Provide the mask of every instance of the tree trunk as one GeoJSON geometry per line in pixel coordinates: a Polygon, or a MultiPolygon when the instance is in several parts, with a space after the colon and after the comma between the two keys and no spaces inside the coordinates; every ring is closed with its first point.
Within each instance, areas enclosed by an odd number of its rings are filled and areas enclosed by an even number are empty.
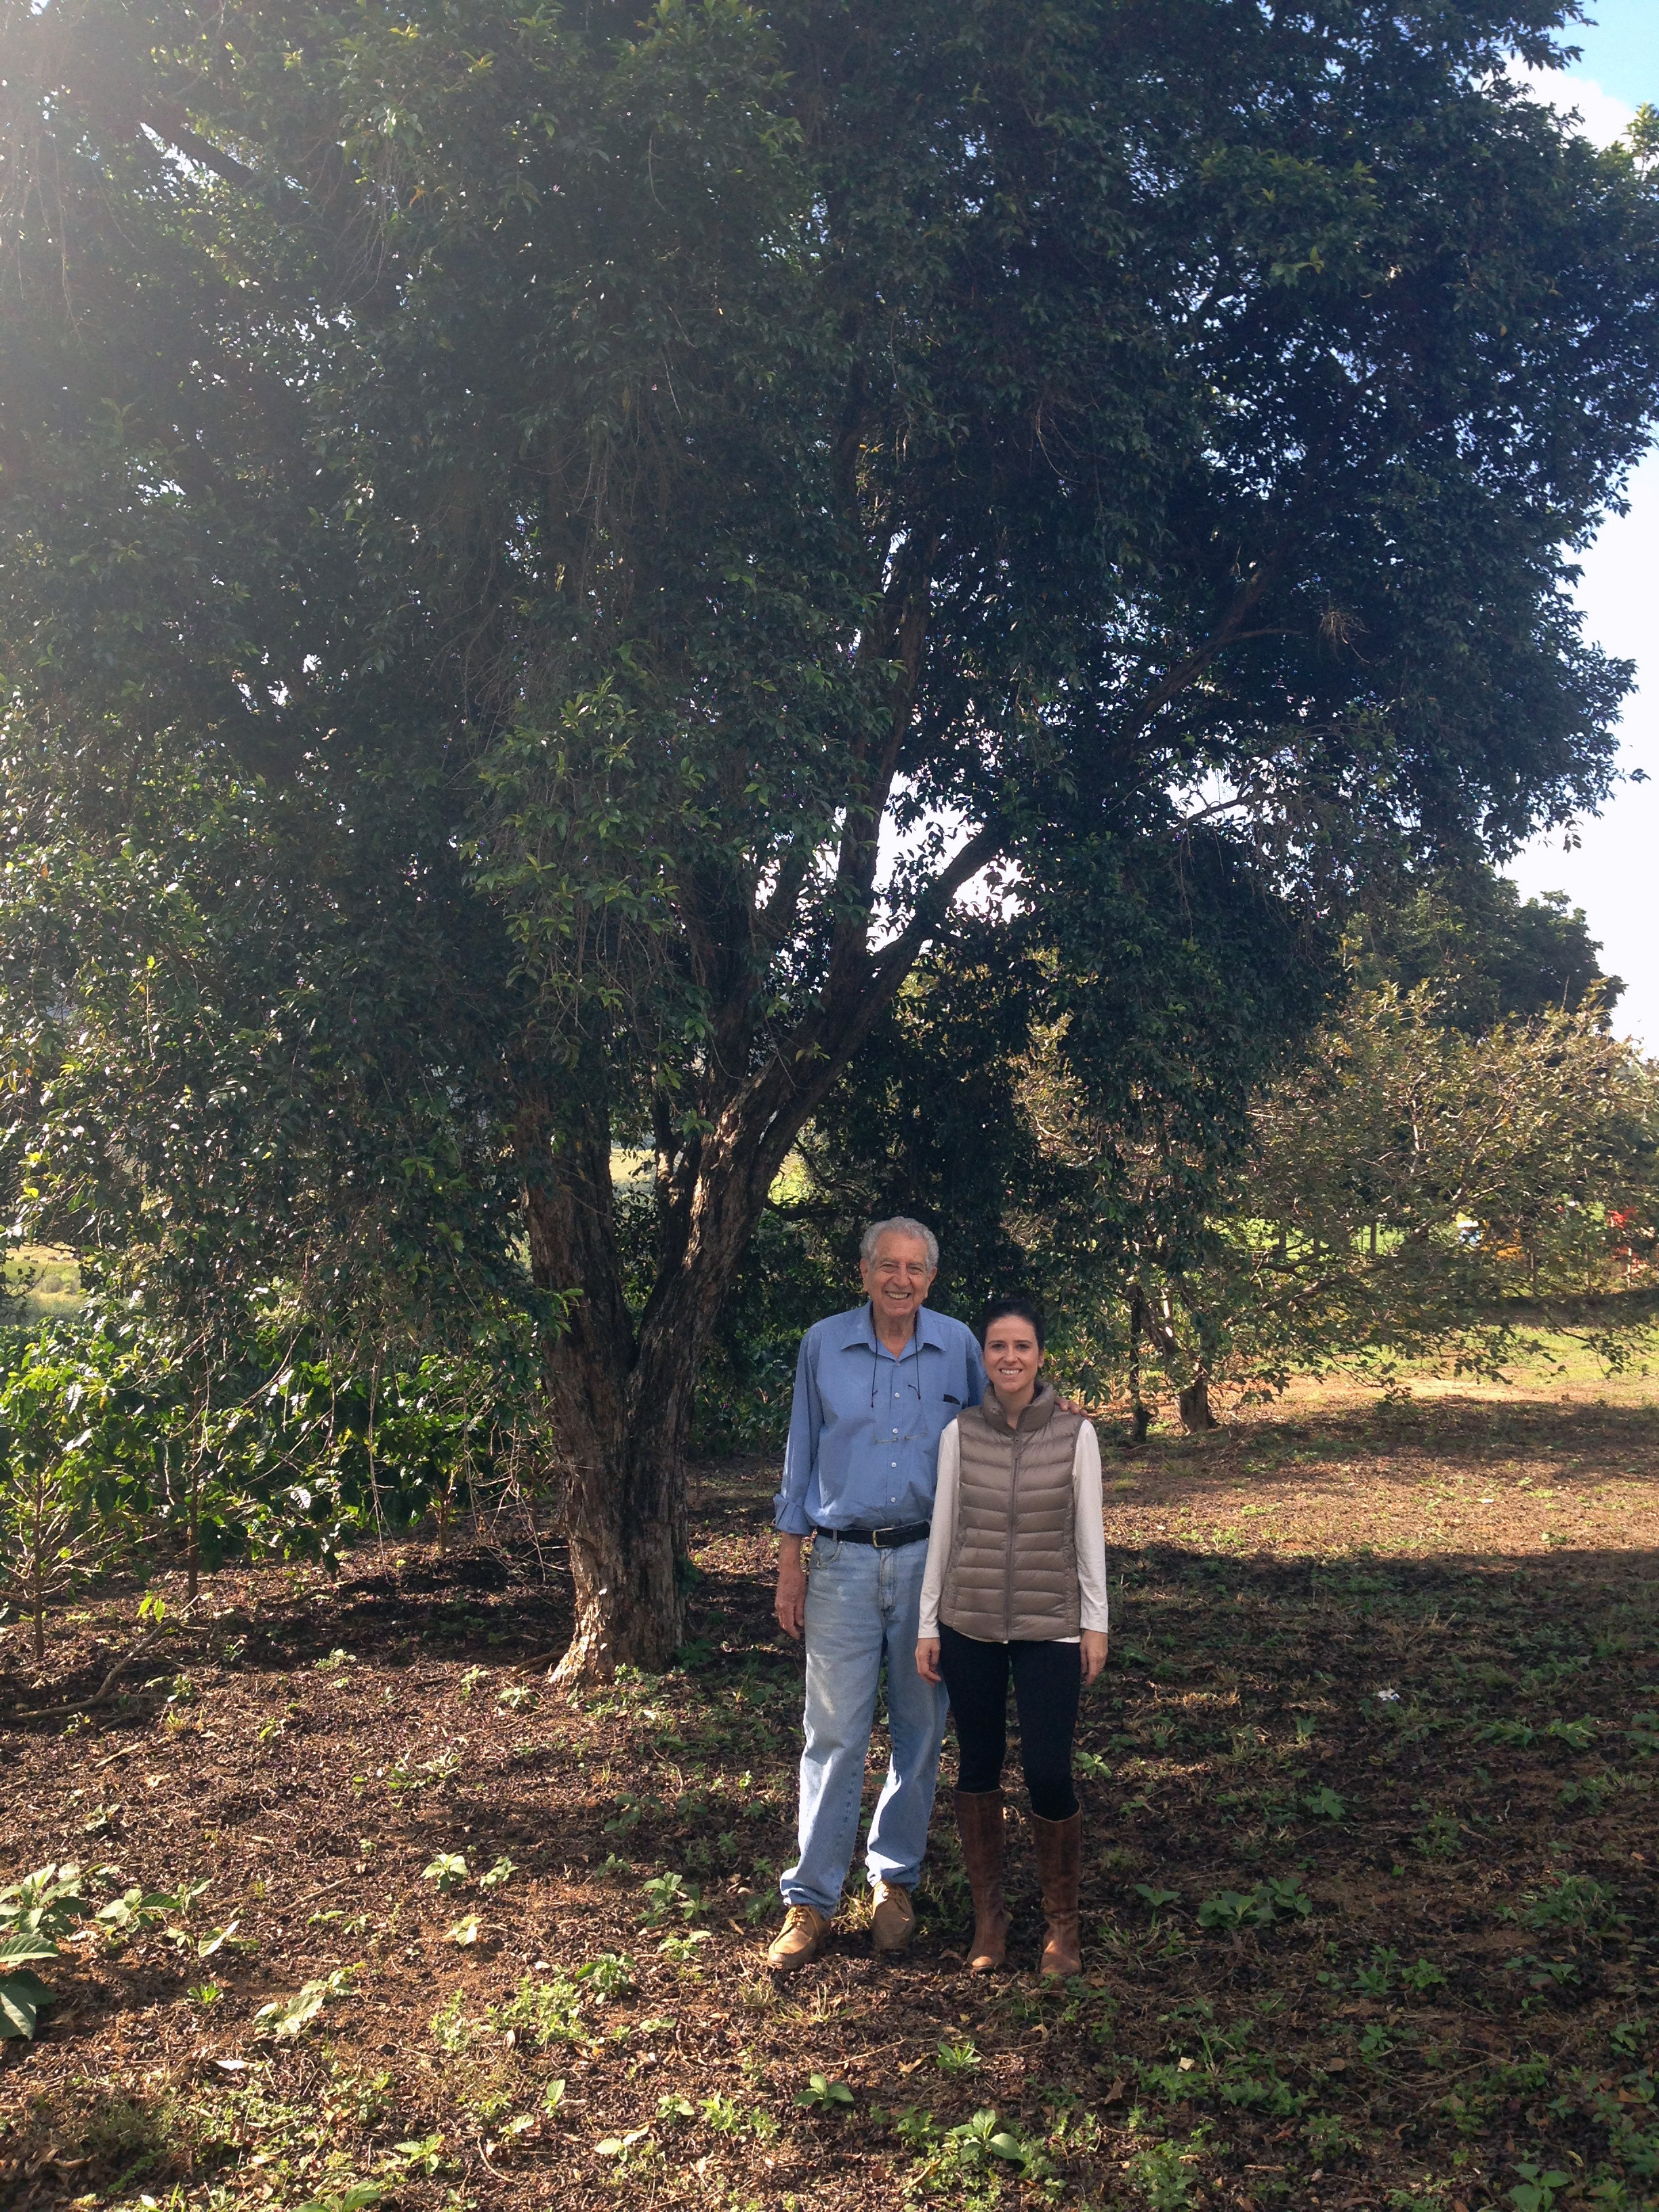
{"type": "Polygon", "coordinates": [[[528,1115],[522,1133],[531,1264],[539,1286],[578,1294],[569,1305],[567,1328],[547,1348],[545,1371],[553,1425],[552,1458],[562,1479],[575,1606],[574,1637],[554,1675],[562,1685],[608,1679],[619,1663],[660,1672],[682,1639],[684,1606],[678,1570],[688,1544],[684,1468],[696,1382],[721,1306],[738,1274],[774,1180],[799,1130],[893,989],[896,963],[882,990],[871,989],[817,1042],[809,1038],[732,1092],[696,1142],[695,1158],[676,1184],[656,1281],[636,1328],[623,1292],[611,1182],[609,1118],[593,1110],[574,1135],[568,1119],[555,1142],[547,1140],[554,1117],[544,1108],[528,1115]]]}
{"type": "Polygon", "coordinates": [[[1141,1285],[1137,1282],[1131,1291],[1129,1325],[1129,1380],[1132,1420],[1132,1440],[1135,1445],[1144,1444],[1150,1427],[1151,1410],[1142,1398],[1141,1346],[1146,1328],[1146,1302],[1141,1285]]]}
{"type": "Polygon", "coordinates": [[[684,1636],[680,1567],[689,1548],[684,1468],[696,1380],[717,1314],[742,1253],[713,1255],[695,1247],[667,1280],[635,1337],[625,1314],[602,1334],[583,1300],[566,1335],[549,1349],[547,1370],[557,1431],[554,1456],[562,1474],[575,1610],[572,1640],[554,1675],[562,1685],[608,1679],[623,1662],[654,1673],[665,1670],[684,1636]]]}
{"type": "MultiPolygon", "coordinates": [[[[1182,1427],[1189,1432],[1203,1432],[1220,1426],[1211,1410],[1208,1396],[1208,1367],[1204,1356],[1189,1370],[1189,1381],[1178,1391],[1177,1404],[1182,1427]]],[[[1160,1354],[1171,1379],[1184,1368],[1188,1357],[1173,1325],[1168,1287],[1163,1294],[1163,1316],[1148,1308],[1144,1309],[1146,1330],[1160,1354]]],[[[1205,1342],[1207,1334],[1200,1320],[1199,1324],[1200,1344],[1205,1342]]]]}
{"type": "Polygon", "coordinates": [[[667,1668],[684,1635],[679,1565],[687,1547],[684,1514],[684,1435],[690,1392],[689,1382],[669,1405],[649,1408],[613,1437],[604,1452],[566,1463],[565,1514],[575,1602],[572,1639],[553,1676],[562,1685],[609,1679],[621,1662],[657,1674],[667,1668]]]}
{"type": "Polygon", "coordinates": [[[571,1642],[554,1675],[563,1686],[608,1679],[624,1662],[654,1673],[666,1668],[682,1638],[684,1613],[679,1568],[688,1549],[684,1467],[696,1381],[720,1306],[741,1263],[777,1164],[770,1156],[794,1133],[724,1152],[718,1131],[704,1139],[687,1232],[659,1279],[636,1328],[623,1294],[611,1180],[608,1130],[596,1125],[581,1144],[562,1143],[526,1189],[532,1261],[538,1284],[578,1291],[564,1332],[547,1347],[545,1370],[553,1423],[552,1457],[562,1479],[576,1613],[571,1642]]]}
{"type": "Polygon", "coordinates": [[[186,1571],[188,1601],[194,1602],[198,1594],[200,1556],[200,1514],[203,1474],[202,1455],[198,1455],[192,1470],[187,1504],[186,1571]]]}
{"type": "Polygon", "coordinates": [[[1216,1430],[1219,1425],[1211,1409],[1208,1398],[1207,1375],[1201,1367],[1194,1370],[1191,1380],[1179,1394],[1178,1404],[1182,1426],[1189,1432],[1199,1433],[1216,1430]]]}

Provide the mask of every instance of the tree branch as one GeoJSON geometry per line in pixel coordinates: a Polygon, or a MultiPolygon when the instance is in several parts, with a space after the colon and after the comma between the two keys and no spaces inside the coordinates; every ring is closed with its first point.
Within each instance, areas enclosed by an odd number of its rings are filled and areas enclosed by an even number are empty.
{"type": "Polygon", "coordinates": [[[295,189],[288,179],[270,176],[243,163],[213,143],[188,124],[182,110],[170,106],[149,105],[139,111],[139,123],[163,143],[172,146],[194,166],[207,169],[224,180],[244,188],[263,191],[273,189],[292,196],[295,189]]]}
{"type": "Polygon", "coordinates": [[[881,1003],[884,1004],[939,923],[958,889],[1001,854],[1006,843],[1007,828],[994,816],[940,872],[919,897],[907,927],[872,959],[872,980],[884,994],[881,1003]],[[887,981],[890,969],[896,965],[898,972],[889,987],[887,981]]]}
{"type": "Polygon", "coordinates": [[[1277,550],[1256,564],[1238,596],[1211,636],[1192,651],[1167,674],[1133,716],[1128,727],[1133,731],[1144,730],[1164,707],[1197,680],[1223,651],[1245,636],[1268,634],[1243,629],[1245,621],[1267,592],[1282,562],[1277,550]]]}

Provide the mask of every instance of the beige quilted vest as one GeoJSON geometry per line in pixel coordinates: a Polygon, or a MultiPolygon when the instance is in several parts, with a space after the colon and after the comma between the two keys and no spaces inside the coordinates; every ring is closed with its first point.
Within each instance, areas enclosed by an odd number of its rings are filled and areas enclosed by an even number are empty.
{"type": "Polygon", "coordinates": [[[1000,1642],[1074,1638],[1080,1632],[1080,1592],[1076,1551],[1074,1456],[1083,1417],[1060,1410],[1052,1387],[1041,1382],[1032,1401],[1011,1430],[989,1387],[981,1407],[964,1410],[957,1420],[960,1462],[956,1528],[943,1586],[939,1617],[958,1632],[978,1640],[1000,1642]]]}

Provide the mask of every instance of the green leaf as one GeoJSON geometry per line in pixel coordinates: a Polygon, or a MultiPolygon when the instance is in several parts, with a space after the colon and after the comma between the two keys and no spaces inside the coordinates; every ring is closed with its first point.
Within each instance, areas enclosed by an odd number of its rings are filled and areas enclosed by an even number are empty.
{"type": "Polygon", "coordinates": [[[367,2209],[380,2203],[386,2192],[384,2185],[368,2181],[353,2185],[343,2192],[331,2193],[309,2200],[297,2208],[297,2212],[367,2212],[367,2209]]]}
{"type": "Polygon", "coordinates": [[[471,1878],[465,1853],[439,1852],[422,1871],[422,1880],[434,1881],[441,1893],[465,1884],[471,1878]]]}
{"type": "Polygon", "coordinates": [[[57,1944],[45,1936],[31,1932],[21,1932],[0,1939],[0,1967],[37,1961],[55,1960],[58,1954],[57,1944]]]}
{"type": "Polygon", "coordinates": [[[830,2078],[821,2072],[813,2072],[809,2076],[806,2088],[796,2095],[794,2101],[798,2106],[823,2109],[852,2106],[854,2100],[853,2092],[846,2084],[830,2078]]]}
{"type": "Polygon", "coordinates": [[[24,1972],[0,1979],[0,2039],[33,2039],[40,2009],[58,2000],[33,1973],[24,1972]]]}
{"type": "Polygon", "coordinates": [[[268,2002],[255,2014],[254,2033],[258,2038],[273,2039],[295,2039],[316,2016],[331,1996],[341,1993],[338,1972],[326,1978],[309,1981],[293,1996],[268,2002]]]}

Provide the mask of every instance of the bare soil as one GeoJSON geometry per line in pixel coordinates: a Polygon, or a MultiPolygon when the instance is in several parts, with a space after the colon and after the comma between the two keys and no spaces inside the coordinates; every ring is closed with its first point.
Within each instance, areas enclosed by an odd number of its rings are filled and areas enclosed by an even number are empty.
{"type": "Polygon", "coordinates": [[[57,1994],[34,2041],[0,2045],[0,2204],[100,2207],[985,2207],[1654,2208],[1659,2205],[1659,1966],[1653,1784],[1659,1770],[1659,1420],[1642,1400],[1450,1392],[1399,1407],[1309,1391],[1212,1437],[1107,1450],[1114,1656],[1083,1723],[1085,1975],[1058,1993],[1034,1978],[1040,1923],[1022,1822],[1012,1838],[1017,1923],[1012,1972],[981,1981],[962,1969],[968,1903],[943,1789],[912,1952],[878,1960],[855,1896],[823,1960],[781,1985],[762,1964],[793,1833],[801,1662],[769,1620],[769,1468],[735,1462],[699,1474],[691,1641],[675,1670],[568,1704],[546,1682],[569,1619],[557,1547],[365,1547],[335,1580],[309,1569],[225,1572],[97,1711],[75,1711],[141,1635],[136,1587],[106,1586],[57,1620],[40,1675],[15,1626],[0,1637],[0,1882],[73,1860],[91,1901],[167,1893],[135,1933],[88,1922],[42,1975],[57,1994]],[[325,2001],[284,2034],[258,2016],[311,1984],[325,2001]]]}

